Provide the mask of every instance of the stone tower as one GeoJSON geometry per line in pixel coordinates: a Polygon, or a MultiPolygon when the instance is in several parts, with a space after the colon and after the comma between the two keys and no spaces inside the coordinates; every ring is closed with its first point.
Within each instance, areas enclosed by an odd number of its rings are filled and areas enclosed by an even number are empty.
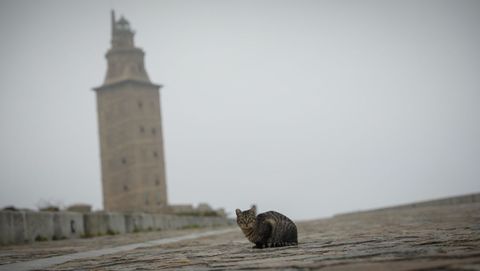
{"type": "Polygon", "coordinates": [[[165,171],[159,90],[162,86],[151,83],[144,66],[144,51],[134,46],[134,32],[125,18],[115,19],[114,10],[111,15],[111,47],[106,54],[108,64],[106,76],[103,85],[94,88],[96,93],[99,129],[103,196],[104,209],[110,211],[129,211],[162,212],[167,206],[166,176],[165,171]]]}

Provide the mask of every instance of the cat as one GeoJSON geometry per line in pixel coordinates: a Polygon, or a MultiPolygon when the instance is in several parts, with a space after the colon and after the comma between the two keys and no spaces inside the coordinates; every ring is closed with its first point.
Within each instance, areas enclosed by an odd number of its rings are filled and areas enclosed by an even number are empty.
{"type": "Polygon", "coordinates": [[[298,245],[297,236],[297,229],[295,224],[287,217],[275,211],[270,211],[256,215],[256,207],[254,204],[249,210],[243,211],[236,209],[237,223],[249,241],[255,244],[254,248],[258,248],[277,247],[294,245],[298,245]]]}

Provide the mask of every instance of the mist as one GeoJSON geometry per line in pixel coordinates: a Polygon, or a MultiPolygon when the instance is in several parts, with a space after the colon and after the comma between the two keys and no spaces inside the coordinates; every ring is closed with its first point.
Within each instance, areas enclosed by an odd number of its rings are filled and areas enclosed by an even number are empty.
{"type": "Polygon", "coordinates": [[[110,42],[110,9],[124,15],[136,32],[135,44],[145,50],[146,69],[153,83],[162,84],[161,99],[169,203],[208,203],[217,208],[224,207],[231,215],[236,208],[245,209],[255,202],[260,211],[277,210],[295,219],[312,219],[350,211],[367,209],[480,191],[480,15],[480,1],[211,1],[2,1],[0,5],[0,132],[0,207],[12,205],[34,209],[42,200],[65,205],[82,202],[102,209],[98,129],[94,87],[102,84],[106,70],[105,54],[110,42]]]}

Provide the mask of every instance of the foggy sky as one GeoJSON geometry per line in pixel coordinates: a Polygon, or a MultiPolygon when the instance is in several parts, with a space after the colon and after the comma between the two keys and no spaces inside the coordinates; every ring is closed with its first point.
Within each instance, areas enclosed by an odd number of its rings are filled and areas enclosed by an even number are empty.
{"type": "Polygon", "coordinates": [[[68,205],[79,202],[92,204],[96,209],[102,209],[98,131],[94,87],[102,84],[106,71],[105,54],[110,45],[110,8],[126,16],[135,32],[135,44],[145,50],[146,68],[152,82],[164,85],[161,97],[169,202],[174,203],[208,202],[215,207],[225,207],[231,214],[235,208],[245,209],[255,202],[260,211],[277,210],[295,219],[316,218],[344,212],[480,191],[480,1],[239,1],[10,1],[0,0],[0,207],[11,205],[33,208],[42,200],[68,205]]]}

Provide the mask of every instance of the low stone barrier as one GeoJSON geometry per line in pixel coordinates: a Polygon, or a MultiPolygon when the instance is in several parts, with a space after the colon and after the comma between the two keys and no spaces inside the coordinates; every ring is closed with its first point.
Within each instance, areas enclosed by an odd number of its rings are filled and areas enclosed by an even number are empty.
{"type": "Polygon", "coordinates": [[[155,230],[167,230],[168,228],[168,221],[165,217],[168,215],[160,214],[153,214],[152,216],[153,218],[155,230]]]}
{"type": "Polygon", "coordinates": [[[153,230],[155,229],[154,218],[152,214],[138,213],[130,213],[125,215],[125,219],[126,231],[129,232],[135,232],[153,230]]]}
{"type": "Polygon", "coordinates": [[[224,217],[213,217],[191,216],[160,214],[134,213],[121,213],[99,212],[87,213],[63,212],[5,211],[0,211],[0,245],[15,244],[38,241],[55,240],[119,234],[144,231],[178,229],[206,227],[228,225],[232,224],[232,220],[224,217]]]}
{"type": "Polygon", "coordinates": [[[25,230],[25,239],[30,242],[35,241],[43,241],[52,240],[54,235],[54,223],[53,219],[54,213],[52,212],[39,212],[27,211],[24,216],[25,230]]]}
{"type": "Polygon", "coordinates": [[[6,244],[21,243],[28,239],[26,237],[25,218],[25,212],[4,211],[0,211],[0,244],[6,244]]]}
{"type": "Polygon", "coordinates": [[[85,236],[90,237],[109,234],[111,235],[118,234],[122,234],[126,232],[125,221],[125,215],[120,213],[98,212],[92,213],[87,213],[83,215],[85,232],[85,236]]]}
{"type": "Polygon", "coordinates": [[[68,239],[73,238],[77,238],[85,235],[84,222],[84,218],[83,214],[79,213],[71,212],[57,212],[59,213],[54,213],[53,218],[54,231],[53,238],[55,240],[68,239]]]}
{"type": "Polygon", "coordinates": [[[387,207],[368,210],[358,210],[358,211],[342,213],[335,215],[335,217],[344,216],[357,215],[362,213],[379,212],[381,211],[386,212],[410,209],[427,207],[450,206],[475,203],[480,203],[480,193],[474,193],[465,195],[450,197],[424,201],[387,207]]]}

